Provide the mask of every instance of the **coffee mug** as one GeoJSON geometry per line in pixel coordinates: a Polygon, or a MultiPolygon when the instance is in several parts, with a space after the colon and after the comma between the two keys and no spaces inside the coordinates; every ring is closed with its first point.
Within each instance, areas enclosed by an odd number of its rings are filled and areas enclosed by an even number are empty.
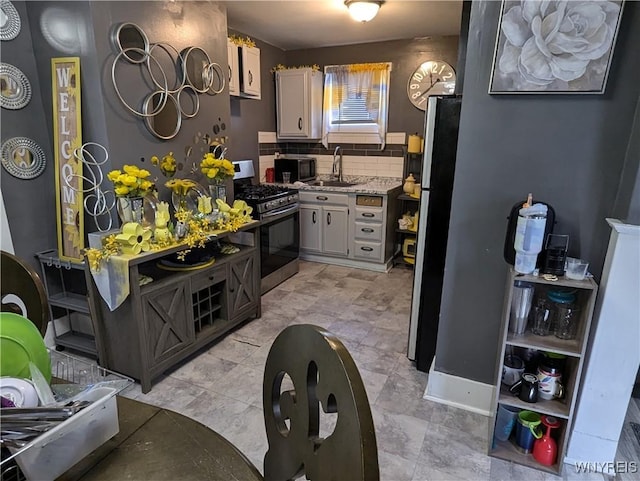
{"type": "Polygon", "coordinates": [[[535,374],[525,373],[520,379],[509,388],[510,392],[518,396],[523,402],[534,403],[538,401],[538,378],[535,374]]]}
{"type": "Polygon", "coordinates": [[[525,364],[523,360],[519,357],[514,355],[507,355],[504,362],[502,378],[502,383],[508,386],[512,385],[520,379],[525,370],[525,364]]]}
{"type": "Polygon", "coordinates": [[[561,379],[561,374],[556,370],[547,369],[543,366],[538,368],[537,377],[539,384],[539,393],[540,397],[546,400],[550,400],[556,398],[562,398],[564,395],[564,388],[561,379]]]}

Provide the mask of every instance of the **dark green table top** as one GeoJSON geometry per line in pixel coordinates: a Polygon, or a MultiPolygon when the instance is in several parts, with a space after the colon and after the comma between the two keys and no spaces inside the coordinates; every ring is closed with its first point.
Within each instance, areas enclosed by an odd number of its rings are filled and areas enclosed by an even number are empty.
{"type": "Polygon", "coordinates": [[[120,432],[61,476],[58,480],[107,481],[134,480],[155,481],[196,480],[219,481],[262,481],[262,476],[252,463],[232,444],[219,434],[200,423],[175,412],[118,396],[117,401],[120,432]]]}

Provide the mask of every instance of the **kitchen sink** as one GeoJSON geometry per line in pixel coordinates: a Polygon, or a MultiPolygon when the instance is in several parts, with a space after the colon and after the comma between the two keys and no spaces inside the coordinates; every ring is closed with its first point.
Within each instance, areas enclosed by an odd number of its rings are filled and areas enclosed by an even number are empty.
{"type": "Polygon", "coordinates": [[[309,185],[314,186],[318,186],[339,187],[348,187],[356,185],[358,185],[358,183],[349,182],[343,181],[328,180],[326,181],[316,181],[309,183],[309,185]]]}

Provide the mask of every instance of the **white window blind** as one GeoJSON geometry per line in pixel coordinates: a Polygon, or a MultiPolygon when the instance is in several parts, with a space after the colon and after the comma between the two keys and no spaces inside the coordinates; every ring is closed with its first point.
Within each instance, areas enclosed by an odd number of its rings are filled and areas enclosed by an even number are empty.
{"type": "Polygon", "coordinates": [[[391,67],[391,63],[374,63],[331,66],[325,67],[323,143],[327,147],[336,133],[349,134],[360,134],[361,143],[367,143],[380,144],[384,148],[387,126],[388,98],[388,88],[391,67]]]}

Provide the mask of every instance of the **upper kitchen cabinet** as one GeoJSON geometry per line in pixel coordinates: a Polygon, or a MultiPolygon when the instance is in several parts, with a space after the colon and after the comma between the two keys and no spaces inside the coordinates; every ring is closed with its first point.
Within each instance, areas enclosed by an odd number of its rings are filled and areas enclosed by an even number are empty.
{"type": "Polygon", "coordinates": [[[238,45],[228,38],[227,48],[228,56],[229,80],[229,95],[245,98],[261,99],[260,50],[259,48],[245,45],[238,45]]]}
{"type": "Polygon", "coordinates": [[[277,135],[278,139],[289,139],[293,140],[316,139],[321,138],[322,124],[323,76],[321,72],[308,68],[281,70],[276,72],[277,135]]]}
{"type": "Polygon", "coordinates": [[[237,97],[240,93],[240,84],[239,65],[238,48],[236,44],[229,39],[227,41],[228,67],[228,75],[229,94],[237,97]]]}

